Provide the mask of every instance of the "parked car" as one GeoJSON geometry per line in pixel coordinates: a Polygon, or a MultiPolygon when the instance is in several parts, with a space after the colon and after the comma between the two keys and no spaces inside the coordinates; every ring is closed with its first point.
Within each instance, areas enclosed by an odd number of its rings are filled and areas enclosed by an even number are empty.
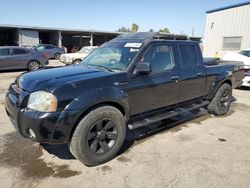
{"type": "Polygon", "coordinates": [[[65,49],[64,48],[60,48],[56,46],[49,44],[41,44],[32,48],[44,54],[45,54],[48,59],[59,59],[62,53],[63,54],[65,53],[65,49]]]}
{"type": "Polygon", "coordinates": [[[239,53],[245,56],[250,58],[250,49],[246,49],[239,52],[239,53]]]}
{"type": "Polygon", "coordinates": [[[125,138],[127,128],[134,129],[154,123],[180,114],[185,112],[203,107],[207,109],[210,114],[221,115],[228,113],[232,97],[232,89],[241,85],[244,74],[243,63],[223,63],[208,65],[204,64],[199,44],[193,41],[185,40],[183,36],[165,35],[158,33],[139,33],[124,34],[102,45],[85,58],[81,64],[21,74],[10,87],[6,95],[5,104],[6,111],[14,125],[21,135],[25,137],[41,143],[68,143],[71,153],[79,160],[88,166],[98,165],[114,158],[121,148],[125,138]],[[105,61],[95,63],[100,55],[105,56],[105,61]],[[119,59],[117,59],[117,53],[121,54],[119,59]]]}
{"type": "Polygon", "coordinates": [[[77,52],[75,53],[69,53],[61,55],[59,61],[67,65],[70,64],[78,64],[89,54],[98,47],[96,46],[86,46],[82,48],[77,52]]]}
{"type": "Polygon", "coordinates": [[[250,49],[246,49],[244,50],[237,52],[239,53],[231,52],[227,53],[223,58],[223,60],[232,61],[239,61],[244,63],[244,67],[246,70],[250,69],[250,49]]]}
{"type": "Polygon", "coordinates": [[[48,65],[48,60],[45,56],[45,55],[39,52],[30,49],[19,47],[13,46],[6,46],[4,47],[0,47],[0,70],[20,69],[23,69],[36,70],[47,65],[48,65]]]}
{"type": "Polygon", "coordinates": [[[244,77],[242,86],[249,87],[250,87],[250,71],[249,71],[245,73],[245,77],[244,77]]]}

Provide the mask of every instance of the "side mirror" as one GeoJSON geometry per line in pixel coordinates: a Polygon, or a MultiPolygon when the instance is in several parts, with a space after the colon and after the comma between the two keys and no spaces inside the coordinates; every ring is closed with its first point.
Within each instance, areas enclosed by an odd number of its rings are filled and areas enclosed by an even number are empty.
{"type": "Polygon", "coordinates": [[[150,63],[144,62],[140,63],[138,63],[135,69],[135,74],[148,74],[152,71],[150,63]]]}

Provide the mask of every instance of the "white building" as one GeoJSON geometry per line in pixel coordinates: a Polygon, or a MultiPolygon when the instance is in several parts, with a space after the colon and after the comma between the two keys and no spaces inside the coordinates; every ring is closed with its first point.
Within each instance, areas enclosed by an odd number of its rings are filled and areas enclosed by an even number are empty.
{"type": "Polygon", "coordinates": [[[236,52],[246,48],[250,48],[250,1],[247,2],[230,6],[209,11],[207,11],[206,29],[205,33],[204,48],[204,57],[222,57],[228,52],[236,52]]]}

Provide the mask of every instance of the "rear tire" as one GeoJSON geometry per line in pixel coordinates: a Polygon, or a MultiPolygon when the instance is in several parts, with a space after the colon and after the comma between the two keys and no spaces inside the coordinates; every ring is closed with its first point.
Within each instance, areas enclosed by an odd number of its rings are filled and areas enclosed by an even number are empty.
{"type": "Polygon", "coordinates": [[[95,166],[106,162],[114,158],[117,154],[121,148],[125,139],[126,133],[126,127],[125,120],[121,112],[117,108],[110,106],[103,106],[93,110],[84,117],[79,123],[76,128],[74,132],[71,140],[69,146],[71,153],[80,161],[87,166],[95,166]]]}
{"type": "Polygon", "coordinates": [[[54,59],[59,60],[59,59],[61,55],[60,53],[56,53],[55,52],[54,59]]]}
{"type": "Polygon", "coordinates": [[[36,61],[37,60],[33,60],[29,62],[27,66],[28,70],[31,71],[38,70],[41,66],[40,62],[36,61]]]}
{"type": "Polygon", "coordinates": [[[218,90],[214,97],[210,103],[207,108],[208,112],[215,115],[222,115],[227,113],[230,107],[232,100],[231,102],[232,96],[232,88],[229,84],[225,83],[218,89],[218,90]]]}

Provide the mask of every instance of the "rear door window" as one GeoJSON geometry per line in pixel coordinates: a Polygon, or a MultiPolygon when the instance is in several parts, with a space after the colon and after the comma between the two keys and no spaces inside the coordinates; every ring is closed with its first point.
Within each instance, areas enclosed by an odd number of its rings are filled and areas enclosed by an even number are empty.
{"type": "Polygon", "coordinates": [[[24,49],[13,49],[13,55],[22,55],[27,54],[27,51],[24,49]]]}
{"type": "Polygon", "coordinates": [[[181,58],[182,64],[182,68],[186,69],[190,69],[197,68],[198,64],[197,54],[196,53],[195,46],[193,45],[180,45],[179,47],[181,58]]]}
{"type": "Polygon", "coordinates": [[[7,48],[3,49],[0,49],[0,56],[6,56],[10,55],[10,49],[5,49],[7,48]]]}

